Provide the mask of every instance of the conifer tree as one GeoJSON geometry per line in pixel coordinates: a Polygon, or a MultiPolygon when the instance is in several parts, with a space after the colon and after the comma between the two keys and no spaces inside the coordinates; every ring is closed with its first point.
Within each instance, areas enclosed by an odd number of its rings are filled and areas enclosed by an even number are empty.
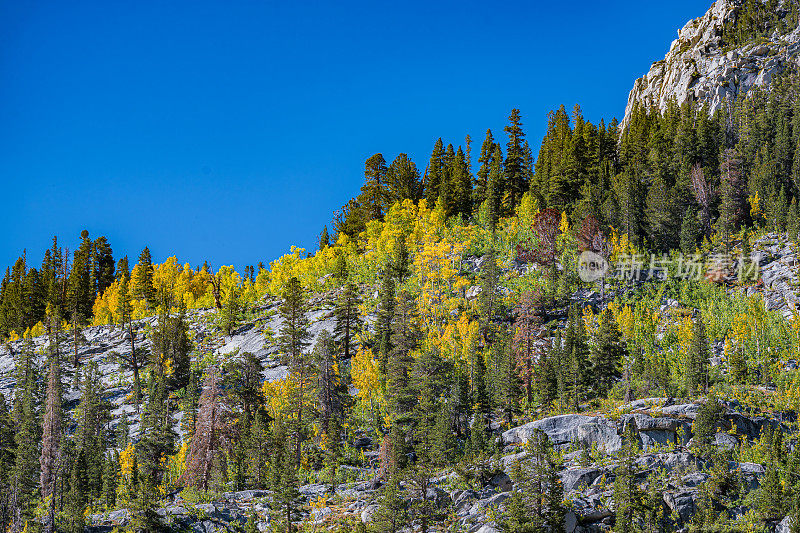
{"type": "Polygon", "coordinates": [[[350,361],[353,354],[353,348],[355,336],[359,333],[363,322],[361,318],[359,308],[361,301],[359,296],[358,289],[354,283],[346,283],[337,299],[334,314],[336,321],[334,332],[334,337],[341,355],[341,361],[350,361]]]}
{"type": "Polygon", "coordinates": [[[283,355],[284,361],[295,381],[292,402],[294,414],[294,435],[296,447],[296,463],[300,464],[304,429],[303,418],[307,396],[311,391],[311,381],[313,374],[313,364],[309,358],[305,357],[305,351],[309,344],[309,323],[307,315],[307,297],[297,278],[293,276],[286,284],[283,294],[283,301],[279,309],[279,313],[283,321],[278,338],[278,345],[283,355]]]}
{"type": "Polygon", "coordinates": [[[508,117],[509,123],[504,129],[508,136],[505,166],[504,208],[506,212],[513,212],[523,195],[529,189],[528,178],[528,169],[526,165],[526,158],[524,148],[524,139],[525,135],[522,129],[521,115],[518,109],[512,109],[510,116],[508,117]]]}
{"type": "Polygon", "coordinates": [[[563,488],[558,474],[561,468],[560,462],[554,454],[548,436],[542,431],[535,428],[526,444],[527,456],[512,467],[512,476],[514,487],[510,502],[500,521],[501,530],[519,533],[537,531],[561,531],[564,527],[563,488]]]}
{"type": "Polygon", "coordinates": [[[435,206],[441,194],[442,183],[446,183],[446,176],[445,172],[446,164],[444,144],[440,137],[434,145],[429,164],[424,177],[424,195],[429,206],[435,206]]]}
{"type": "Polygon", "coordinates": [[[536,395],[540,404],[547,409],[558,396],[558,368],[561,364],[559,360],[560,348],[549,344],[548,349],[541,352],[541,354],[536,364],[534,375],[536,390],[536,395]]]}
{"type": "Polygon", "coordinates": [[[154,270],[151,253],[148,247],[145,247],[140,254],[137,264],[132,271],[130,281],[132,294],[135,298],[145,300],[151,308],[156,305],[155,290],[153,283],[153,278],[154,270]]]}
{"type": "Polygon", "coordinates": [[[573,409],[577,409],[580,401],[585,394],[584,387],[587,383],[590,368],[588,359],[589,353],[584,322],[576,306],[571,306],[569,314],[569,319],[564,338],[564,356],[567,364],[566,373],[567,377],[566,382],[567,391],[571,400],[573,409]]]}
{"type": "Polygon", "coordinates": [[[320,426],[324,434],[328,434],[333,420],[340,421],[344,414],[347,392],[341,379],[336,359],[333,339],[327,331],[322,331],[317,338],[312,355],[318,370],[317,389],[318,407],[320,426]]]}
{"type": "Polygon", "coordinates": [[[621,363],[627,353],[627,348],[622,338],[621,333],[612,312],[607,310],[601,314],[599,330],[594,340],[591,351],[592,369],[592,382],[595,392],[599,396],[603,396],[609,391],[621,374],[621,363]]]}
{"type": "Polygon", "coordinates": [[[117,359],[120,366],[131,371],[133,378],[133,385],[134,401],[137,413],[140,411],[142,396],[142,392],[140,371],[144,365],[143,357],[136,344],[138,329],[134,324],[132,314],[133,311],[129,291],[129,283],[128,277],[124,276],[119,279],[119,298],[117,306],[118,325],[124,330],[127,326],[126,336],[129,343],[129,353],[117,353],[117,359]]]}
{"type": "Polygon", "coordinates": [[[293,522],[299,519],[299,508],[304,500],[299,490],[299,482],[297,476],[297,465],[293,460],[291,446],[288,440],[282,445],[286,448],[280,453],[274,455],[273,462],[273,469],[274,475],[272,483],[273,497],[273,512],[275,521],[281,529],[288,533],[294,531],[293,522]]]}
{"type": "Polygon", "coordinates": [[[70,533],[83,533],[85,521],[84,518],[84,512],[88,502],[88,476],[85,452],[80,450],[73,461],[70,477],[70,489],[67,498],[67,524],[66,531],[70,533]]]}
{"type": "Polygon", "coordinates": [[[39,462],[40,452],[38,444],[40,442],[41,430],[38,423],[39,417],[37,385],[37,373],[32,362],[32,347],[24,346],[22,352],[22,357],[17,362],[17,389],[15,396],[13,416],[15,427],[15,460],[11,475],[11,487],[12,531],[22,531],[24,523],[32,518],[39,486],[39,462]]]}
{"type": "Polygon", "coordinates": [[[407,430],[413,420],[414,409],[417,403],[417,395],[412,378],[412,370],[414,362],[412,351],[417,348],[421,335],[417,321],[416,304],[412,297],[407,292],[402,292],[399,297],[392,325],[392,346],[387,367],[387,393],[390,412],[394,419],[394,423],[407,430]]]}
{"type": "Polygon", "coordinates": [[[501,203],[503,192],[503,176],[502,155],[499,145],[495,145],[495,150],[490,165],[490,169],[488,175],[486,189],[486,197],[484,201],[487,207],[487,217],[490,231],[494,232],[500,215],[501,203]]]}
{"type": "Polygon", "coordinates": [[[325,225],[320,235],[319,239],[318,250],[322,250],[330,246],[330,237],[328,231],[327,225],[325,225]]]}
{"type": "Polygon", "coordinates": [[[391,207],[394,203],[409,199],[416,201],[420,199],[422,194],[422,184],[420,180],[419,172],[414,162],[404,153],[400,153],[393,161],[388,168],[387,175],[387,194],[388,202],[387,207],[391,207]]]}
{"type": "Polygon", "coordinates": [[[404,527],[408,520],[406,503],[400,485],[400,477],[399,473],[394,473],[388,477],[386,483],[382,486],[378,498],[378,508],[373,519],[374,531],[382,533],[396,533],[404,527]]]}
{"type": "Polygon", "coordinates": [[[382,154],[378,153],[367,159],[365,163],[365,182],[358,199],[360,204],[362,205],[369,220],[382,220],[387,208],[387,190],[386,192],[388,168],[382,154]]]}
{"type": "Polygon", "coordinates": [[[43,421],[42,444],[41,454],[39,459],[40,471],[40,488],[43,501],[47,502],[47,498],[50,498],[45,530],[49,533],[55,531],[56,512],[57,484],[62,466],[62,421],[63,417],[61,391],[60,366],[56,359],[51,359],[47,387],[45,411],[43,421]]]}
{"type": "Polygon", "coordinates": [[[641,517],[642,507],[641,502],[642,494],[636,482],[637,470],[635,464],[639,451],[639,436],[634,422],[629,422],[625,428],[623,438],[623,445],[614,483],[614,503],[616,518],[614,532],[625,533],[637,530],[641,517]]]}
{"type": "Polygon", "coordinates": [[[491,129],[487,129],[485,138],[482,144],[478,160],[478,170],[476,174],[473,190],[473,205],[476,207],[480,206],[487,198],[489,172],[493,162],[493,158],[495,151],[495,144],[491,129]]]}
{"type": "Polygon", "coordinates": [[[708,342],[702,318],[693,319],[692,328],[692,337],[687,357],[686,380],[686,389],[691,392],[698,391],[707,391],[709,383],[709,360],[710,354],[708,342]]]}
{"type": "Polygon", "coordinates": [[[727,149],[723,155],[720,170],[722,184],[721,189],[720,215],[717,224],[727,244],[730,238],[742,222],[746,221],[746,200],[745,183],[742,174],[742,162],[737,152],[733,149],[727,149]]]}
{"type": "Polygon", "coordinates": [[[381,376],[387,376],[387,366],[390,353],[392,349],[392,323],[394,318],[396,302],[395,301],[395,281],[390,268],[388,264],[381,276],[381,286],[379,292],[378,314],[375,326],[375,336],[379,357],[379,368],[381,376]]]}
{"type": "Polygon", "coordinates": [[[93,289],[94,297],[101,296],[108,287],[112,284],[115,279],[115,264],[111,247],[105,236],[100,236],[93,242],[93,278],[95,285],[93,289]]]}
{"type": "Polygon", "coordinates": [[[528,405],[533,402],[534,364],[537,353],[542,352],[537,344],[543,332],[541,325],[542,321],[541,314],[542,297],[540,293],[527,292],[522,295],[516,310],[516,319],[514,324],[515,332],[513,341],[517,364],[525,388],[528,405]]]}
{"type": "Polygon", "coordinates": [[[11,514],[12,474],[15,462],[15,441],[14,437],[15,433],[14,422],[9,411],[4,395],[0,392],[0,528],[4,530],[8,527],[11,514]]]}
{"type": "Polygon", "coordinates": [[[688,206],[681,224],[680,243],[680,249],[684,256],[688,257],[692,256],[695,252],[697,244],[697,236],[699,235],[700,231],[696,213],[691,207],[688,206]]]}
{"type": "Polygon", "coordinates": [[[702,405],[697,414],[693,427],[693,437],[694,445],[701,450],[705,450],[710,444],[717,432],[720,421],[724,411],[721,405],[715,396],[711,395],[703,405],[702,405]]]}

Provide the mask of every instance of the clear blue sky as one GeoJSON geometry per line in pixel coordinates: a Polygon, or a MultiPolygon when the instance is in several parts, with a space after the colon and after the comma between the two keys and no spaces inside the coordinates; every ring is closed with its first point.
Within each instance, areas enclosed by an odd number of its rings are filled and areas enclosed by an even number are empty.
{"type": "Polygon", "coordinates": [[[175,254],[182,262],[243,265],[275,259],[294,244],[312,248],[322,227],[362,184],[364,159],[379,151],[389,160],[406,151],[423,170],[436,137],[458,145],[468,133],[479,147],[487,127],[501,134],[510,108],[520,107],[532,147],[537,153],[549,109],[580,103],[588,120],[622,116],[632,82],[663,56],[685,21],[704,14],[712,0],[528,2],[313,2],[232,1],[36,2],[0,0],[0,180],[2,184],[0,265],[10,265],[24,248],[35,267],[54,234],[73,249],[82,229],[107,236],[116,254],[134,257],[148,244],[157,262],[175,254]]]}

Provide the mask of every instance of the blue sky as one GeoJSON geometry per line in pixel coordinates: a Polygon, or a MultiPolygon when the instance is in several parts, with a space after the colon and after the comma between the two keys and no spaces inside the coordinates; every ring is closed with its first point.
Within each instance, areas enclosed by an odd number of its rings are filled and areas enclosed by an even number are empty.
{"type": "Polygon", "coordinates": [[[294,244],[311,248],[334,211],[358,191],[363,178],[363,161],[378,151],[389,161],[404,151],[423,169],[437,137],[458,145],[468,133],[479,147],[487,127],[500,134],[511,107],[520,108],[531,145],[537,153],[549,109],[580,103],[588,120],[622,116],[632,82],[663,56],[685,21],[703,14],[712,2],[681,0],[669,2],[614,1],[530,2],[289,2],[253,1],[19,2],[0,0],[0,181],[3,193],[0,205],[0,265],[10,265],[24,248],[35,267],[54,234],[73,249],[82,229],[108,237],[117,258],[126,253],[133,258],[148,244],[157,262],[173,254],[183,262],[244,265],[273,260],[294,244]]]}

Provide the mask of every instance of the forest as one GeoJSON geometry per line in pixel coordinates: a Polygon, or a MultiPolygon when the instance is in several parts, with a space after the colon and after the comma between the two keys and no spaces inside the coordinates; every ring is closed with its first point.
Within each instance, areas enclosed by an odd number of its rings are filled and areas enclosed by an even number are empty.
{"type": "MultiPolygon", "coordinates": [[[[84,532],[89,516],[128,508],[131,532],[165,529],[159,510],[168,496],[199,504],[231,491],[270,490],[269,525],[274,531],[314,530],[301,516],[306,504],[299,487],[317,483],[331,487],[367,480],[375,486],[375,515],[367,524],[351,514],[330,525],[340,531],[460,530],[452,509],[438,504],[434,479],[442,475],[463,490],[480,488],[502,471],[503,458],[515,451],[499,434],[551,415],[590,413],[616,418],[633,400],[656,397],[702,400],[691,426],[692,440],[671,447],[691,450],[707,477],[686,527],[692,531],[768,531],[787,515],[800,522],[800,449],[795,444],[800,395],[800,321],[794,308],[784,313],[767,307],[760,279],[743,274],[759,243],[772,239],[796,247],[800,230],[800,76],[793,72],[710,115],[702,104],[673,104],[663,113],[638,107],[623,131],[616,120],[591,124],[577,107],[552,111],[536,157],[527,140],[521,111],[513,109],[502,133],[489,130],[478,148],[468,136],[459,146],[438,138],[423,169],[402,152],[390,162],[380,153],[366,159],[363,187],[321,231],[317,250],[294,249],[270,263],[244,267],[181,264],[175,256],[156,264],[146,246],[133,264],[127,257],[115,258],[109,240],[83,232],[73,252],[55,237],[37,269],[25,252],[5,273],[0,289],[0,335],[13,365],[13,396],[0,397],[0,530],[84,532]],[[611,275],[592,283],[578,277],[583,252],[593,252],[613,264],[633,256],[658,257],[668,274],[650,282],[611,275]],[[126,388],[124,416],[116,417],[102,369],[84,356],[90,331],[118,332],[126,346],[110,362],[126,388]],[[274,320],[279,326],[262,334],[286,375],[265,381],[264,360],[245,350],[223,355],[211,345],[274,320]],[[751,414],[782,420],[728,448],[715,445],[726,407],[734,404],[751,414]],[[686,256],[728,261],[692,279],[675,275],[686,256]],[[762,464],[765,470],[757,489],[747,491],[729,462],[762,464]],[[332,328],[319,331],[310,315],[322,309],[332,328]]],[[[566,498],[559,473],[570,452],[585,465],[604,462],[599,448],[554,445],[542,431],[534,431],[509,470],[515,489],[493,521],[500,532],[559,531],[573,503],[566,498]]],[[[641,444],[628,424],[615,459],[612,528],[616,531],[669,531],[676,525],[659,502],[669,480],[654,474],[642,486],[641,444]]],[[[254,532],[261,518],[253,511],[241,530],[254,532]]],[[[732,43],[752,37],[742,22],[732,43]]]]}

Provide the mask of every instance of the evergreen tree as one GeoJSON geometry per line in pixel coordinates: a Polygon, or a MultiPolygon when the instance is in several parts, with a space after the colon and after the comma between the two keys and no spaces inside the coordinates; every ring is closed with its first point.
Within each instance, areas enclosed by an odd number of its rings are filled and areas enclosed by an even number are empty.
{"type": "Polygon", "coordinates": [[[716,397],[712,395],[707,400],[701,407],[698,412],[693,427],[693,438],[695,446],[702,450],[708,447],[717,432],[721,418],[724,413],[724,409],[719,402],[716,397]]]}
{"type": "Polygon", "coordinates": [[[684,256],[688,257],[692,256],[695,252],[697,244],[697,237],[700,231],[696,213],[691,207],[688,207],[686,211],[681,225],[680,242],[680,249],[684,256]]]}
{"type": "Polygon", "coordinates": [[[635,422],[630,422],[626,426],[623,438],[623,445],[614,483],[614,503],[616,518],[614,530],[620,533],[625,533],[638,530],[642,512],[642,494],[636,482],[637,469],[635,463],[639,450],[639,439],[635,422]]]}
{"type": "Polygon", "coordinates": [[[686,387],[688,391],[693,392],[699,390],[704,391],[708,391],[709,369],[709,362],[710,354],[708,342],[702,318],[699,317],[693,321],[692,328],[692,336],[686,366],[686,387]]]}
{"type": "Polygon", "coordinates": [[[93,276],[95,286],[93,291],[94,297],[101,296],[104,292],[115,280],[115,264],[111,247],[105,236],[100,236],[93,242],[93,267],[94,271],[93,276]]]}
{"type": "Polygon", "coordinates": [[[412,352],[417,348],[421,335],[419,328],[415,301],[408,293],[402,292],[399,297],[392,325],[391,351],[389,357],[387,368],[387,401],[395,423],[406,430],[412,423],[414,410],[417,403],[417,395],[412,378],[412,369],[415,361],[412,352]]]}
{"type": "Polygon", "coordinates": [[[388,168],[387,175],[387,198],[389,207],[397,202],[401,202],[406,199],[410,199],[416,201],[420,199],[422,194],[422,184],[420,178],[419,172],[415,164],[405,153],[401,153],[396,157],[388,168]]]}
{"type": "Polygon", "coordinates": [[[145,300],[151,308],[156,305],[155,290],[153,283],[153,278],[154,270],[151,253],[148,247],[145,247],[140,254],[137,264],[132,271],[130,281],[132,294],[135,298],[145,300]]]}
{"type": "Polygon", "coordinates": [[[32,519],[39,487],[39,462],[40,452],[38,444],[41,440],[41,429],[38,423],[39,417],[37,385],[37,374],[32,362],[32,348],[26,345],[22,352],[22,357],[17,361],[18,377],[16,382],[18,389],[15,394],[13,417],[15,428],[15,460],[11,475],[11,487],[12,531],[22,531],[25,521],[32,519]]]}
{"type": "Polygon", "coordinates": [[[306,314],[308,306],[306,293],[295,276],[287,282],[283,292],[283,301],[279,309],[279,314],[283,321],[278,338],[278,344],[289,371],[295,382],[293,389],[292,408],[295,414],[294,422],[294,435],[296,447],[296,463],[300,464],[304,429],[303,418],[307,396],[310,392],[311,386],[311,381],[314,371],[313,364],[309,358],[305,357],[305,351],[309,344],[309,321],[306,314]]]}
{"type": "Polygon", "coordinates": [[[332,421],[336,423],[342,419],[347,398],[347,391],[342,381],[336,358],[333,339],[327,331],[322,331],[318,337],[312,355],[318,370],[317,392],[320,427],[325,435],[330,432],[332,421]]]}
{"type": "Polygon", "coordinates": [[[572,403],[572,408],[577,409],[580,401],[583,397],[590,370],[588,357],[589,353],[584,322],[579,313],[577,306],[571,306],[569,314],[569,319],[564,338],[564,356],[567,364],[566,373],[567,377],[566,382],[567,391],[572,403]]]}
{"type": "Polygon", "coordinates": [[[435,206],[440,196],[443,182],[446,187],[446,177],[445,173],[446,165],[444,145],[440,137],[435,143],[428,167],[424,177],[424,196],[429,206],[435,206]]]}
{"type": "Polygon", "coordinates": [[[600,318],[600,325],[591,350],[592,370],[592,381],[595,392],[598,396],[604,396],[613,386],[615,382],[621,375],[621,363],[627,353],[627,349],[615,319],[611,311],[604,311],[600,318]]]}
{"type": "Polygon", "coordinates": [[[330,237],[328,231],[327,225],[325,225],[320,235],[319,239],[318,250],[322,250],[330,246],[330,237]]]}
{"type": "Polygon", "coordinates": [[[478,160],[479,165],[475,178],[473,189],[473,206],[478,207],[487,199],[488,184],[489,173],[493,162],[493,158],[495,151],[495,144],[491,129],[487,129],[485,138],[481,146],[480,154],[478,160]]]}
{"type": "Polygon", "coordinates": [[[379,357],[379,368],[381,376],[387,376],[387,366],[390,353],[392,349],[392,323],[394,319],[395,309],[396,304],[395,299],[395,281],[390,268],[388,264],[381,276],[381,285],[378,296],[379,300],[377,318],[375,326],[375,339],[377,346],[379,357]]]}
{"type": "Polygon", "coordinates": [[[273,461],[274,466],[273,470],[275,475],[272,482],[273,498],[273,504],[271,508],[279,528],[288,533],[294,531],[293,522],[300,519],[299,508],[305,500],[299,490],[299,482],[297,476],[297,465],[292,459],[291,445],[286,441],[284,451],[274,456],[273,461]]]}
{"type": "Polygon", "coordinates": [[[337,299],[334,314],[336,322],[334,330],[334,338],[337,343],[342,362],[346,361],[350,361],[353,354],[353,347],[356,335],[360,332],[363,322],[360,315],[359,307],[361,304],[361,300],[359,296],[358,289],[354,283],[346,283],[337,299]]]}
{"type": "Polygon", "coordinates": [[[526,165],[526,155],[524,149],[524,139],[525,135],[522,129],[521,115],[518,109],[512,109],[510,116],[508,117],[509,123],[504,129],[508,136],[505,164],[505,183],[504,208],[506,212],[513,212],[524,194],[528,189],[529,170],[526,165]]]}
{"type": "Polygon", "coordinates": [[[12,509],[11,507],[12,483],[14,479],[12,473],[15,463],[15,429],[13,420],[4,396],[0,392],[0,529],[6,530],[9,524],[12,509]]]}
{"type": "Polygon", "coordinates": [[[361,190],[358,200],[363,207],[369,220],[382,220],[387,208],[387,178],[388,170],[382,154],[378,153],[367,159],[365,163],[365,183],[361,190]]]}

